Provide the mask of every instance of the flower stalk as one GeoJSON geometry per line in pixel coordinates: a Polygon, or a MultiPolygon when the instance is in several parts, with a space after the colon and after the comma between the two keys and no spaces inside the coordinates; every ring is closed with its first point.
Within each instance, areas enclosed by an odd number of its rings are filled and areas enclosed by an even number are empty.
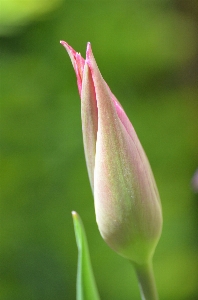
{"type": "Polygon", "coordinates": [[[158,295],[155,281],[153,269],[152,261],[149,262],[142,265],[137,264],[133,262],[132,263],[134,267],[137,277],[139,285],[140,292],[142,300],[158,300],[158,295]]]}

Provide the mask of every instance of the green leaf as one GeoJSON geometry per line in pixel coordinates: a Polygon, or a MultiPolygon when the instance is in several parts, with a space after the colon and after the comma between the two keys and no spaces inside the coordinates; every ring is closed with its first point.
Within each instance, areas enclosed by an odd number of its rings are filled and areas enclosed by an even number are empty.
{"type": "Polygon", "coordinates": [[[80,217],[77,213],[73,211],[72,214],[74,225],[76,239],[78,250],[78,257],[77,278],[77,294],[76,299],[79,300],[100,300],[94,277],[92,268],[91,263],[88,246],[86,235],[82,221],[80,217]]]}

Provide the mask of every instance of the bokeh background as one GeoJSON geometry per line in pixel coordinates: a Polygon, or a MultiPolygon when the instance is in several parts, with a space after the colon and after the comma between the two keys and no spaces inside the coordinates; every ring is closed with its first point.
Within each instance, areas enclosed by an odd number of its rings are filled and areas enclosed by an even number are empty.
{"type": "Polygon", "coordinates": [[[101,299],[105,300],[140,299],[136,277],[131,265],[112,251],[103,241],[99,234],[95,220],[93,201],[84,158],[80,114],[80,104],[75,75],[69,58],[64,48],[59,44],[59,40],[65,40],[84,56],[87,41],[91,42],[96,59],[103,76],[125,109],[137,132],[151,163],[161,195],[164,219],[163,233],[154,257],[154,267],[160,300],[198,300],[198,187],[191,185],[193,175],[198,166],[198,4],[197,0],[109,1],[25,0],[1,0],[0,8],[1,76],[1,109],[0,113],[1,147],[0,251],[0,300],[27,300],[75,299],[77,252],[71,215],[71,210],[76,210],[82,217],[88,238],[94,271],[101,299]]]}

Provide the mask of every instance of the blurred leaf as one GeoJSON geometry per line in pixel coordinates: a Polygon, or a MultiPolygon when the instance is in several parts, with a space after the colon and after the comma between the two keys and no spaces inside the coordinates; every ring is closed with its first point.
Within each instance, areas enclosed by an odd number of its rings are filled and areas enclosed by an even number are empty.
{"type": "Polygon", "coordinates": [[[91,264],[88,246],[85,232],[83,224],[79,216],[76,212],[72,212],[73,219],[77,245],[78,249],[78,260],[77,281],[77,300],[99,300],[99,296],[95,282],[91,264]]]}
{"type": "Polygon", "coordinates": [[[1,0],[1,10],[0,31],[0,35],[7,35],[11,34],[23,25],[25,25],[35,19],[36,19],[40,16],[53,10],[58,6],[61,1],[62,0],[53,0],[49,1],[45,0],[26,0],[22,1],[8,0],[1,0]]]}

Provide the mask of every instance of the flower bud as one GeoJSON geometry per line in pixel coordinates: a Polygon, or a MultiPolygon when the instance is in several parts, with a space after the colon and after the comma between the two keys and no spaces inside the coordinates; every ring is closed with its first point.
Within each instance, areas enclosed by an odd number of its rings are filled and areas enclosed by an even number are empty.
{"type": "Polygon", "coordinates": [[[151,259],[160,236],[162,227],[162,213],[160,199],[159,195],[150,165],[134,129],[122,107],[105,82],[98,68],[92,52],[90,43],[88,43],[85,60],[77,53],[65,42],[61,42],[68,52],[72,61],[77,78],[77,82],[81,100],[81,108],[82,126],[84,147],[87,166],[91,185],[93,191],[97,224],[102,237],[111,248],[124,257],[140,264],[147,262],[151,259]]]}

